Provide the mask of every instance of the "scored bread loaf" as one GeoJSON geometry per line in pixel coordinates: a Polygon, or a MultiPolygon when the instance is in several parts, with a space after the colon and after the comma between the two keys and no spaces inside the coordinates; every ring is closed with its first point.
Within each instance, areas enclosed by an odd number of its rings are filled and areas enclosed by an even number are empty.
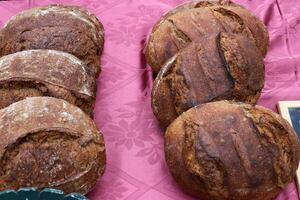
{"type": "Polygon", "coordinates": [[[221,100],[235,100],[250,103],[256,103],[261,93],[264,83],[264,66],[262,57],[254,42],[242,35],[225,33],[220,33],[218,37],[213,36],[197,42],[192,42],[169,60],[162,68],[155,80],[152,91],[152,108],[155,115],[161,124],[165,128],[182,113],[192,107],[207,102],[221,100]]]}
{"type": "Polygon", "coordinates": [[[185,191],[202,200],[270,200],[274,197],[291,182],[293,181],[299,161],[300,149],[299,141],[296,134],[287,121],[277,114],[265,108],[242,103],[237,103],[225,101],[219,101],[205,104],[192,108],[178,117],[168,128],[165,135],[165,148],[166,160],[171,173],[177,182],[185,191]]]}
{"type": "Polygon", "coordinates": [[[48,6],[38,7],[23,11],[10,19],[5,26],[0,32],[0,56],[2,56],[23,50],[34,49],[52,49],[67,52],[74,55],[85,62],[89,66],[87,68],[89,75],[96,77],[100,74],[100,60],[99,56],[102,52],[104,41],[104,37],[103,26],[95,15],[82,8],[74,6],[58,5],[50,5],[48,6]]]}
{"type": "MultiPolygon", "coordinates": [[[[188,3],[182,4],[166,14],[165,17],[173,14],[179,11],[187,9],[191,9],[207,7],[212,9],[217,18],[221,21],[227,14],[227,20],[232,17],[232,20],[238,20],[242,19],[242,21],[238,22],[241,26],[244,23],[249,29],[254,37],[255,42],[257,46],[261,52],[264,57],[267,52],[269,41],[269,37],[268,32],[266,27],[259,18],[250,12],[242,6],[238,4],[236,4],[229,0],[195,0],[188,3]],[[224,15],[223,17],[220,15],[224,15]]],[[[156,23],[159,24],[160,22],[156,23]]],[[[163,20],[163,18],[160,19],[163,20]]]]}
{"type": "Polygon", "coordinates": [[[244,8],[236,4],[225,1],[201,1],[194,1],[180,6],[170,11],[157,22],[153,28],[148,41],[146,49],[146,58],[148,63],[152,68],[154,73],[158,73],[163,64],[169,59],[192,42],[200,40],[207,37],[216,36],[220,31],[225,32],[242,34],[255,42],[262,55],[266,55],[269,40],[267,30],[264,24],[259,19],[244,8]]]}
{"type": "Polygon", "coordinates": [[[27,98],[25,97],[44,96],[51,96],[57,98],[63,99],[79,107],[88,114],[92,116],[96,93],[96,85],[94,77],[89,76],[86,71],[86,65],[76,57],[70,54],[53,50],[28,50],[8,55],[0,58],[0,108],[3,108],[15,102],[27,98]]]}
{"type": "Polygon", "coordinates": [[[0,111],[0,190],[11,189],[17,189],[21,187],[36,187],[40,190],[49,187],[63,190],[65,193],[78,192],[85,194],[91,190],[95,185],[98,179],[104,172],[106,159],[105,152],[105,147],[103,137],[92,120],[80,109],[65,101],[50,97],[33,97],[17,102],[1,110],[0,111]]]}

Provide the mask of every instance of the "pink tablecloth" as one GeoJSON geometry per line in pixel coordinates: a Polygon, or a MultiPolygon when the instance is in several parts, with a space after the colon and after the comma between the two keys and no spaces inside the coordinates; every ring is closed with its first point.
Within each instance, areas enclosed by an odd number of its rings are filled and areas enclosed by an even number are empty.
{"type": "MultiPolygon", "coordinates": [[[[147,66],[142,53],[147,34],[153,25],[164,12],[185,1],[183,0],[16,0],[12,1],[0,1],[0,25],[2,26],[11,16],[20,11],[34,6],[57,3],[72,4],[83,6],[96,14],[105,26],[105,48],[102,60],[103,71],[98,81],[99,85],[95,113],[95,121],[104,134],[106,143],[108,163],[104,177],[100,180],[93,192],[89,194],[90,200],[186,200],[193,199],[180,191],[168,173],[164,159],[162,133],[155,118],[152,113],[150,105],[150,94],[152,83],[151,69],[147,66]]],[[[268,27],[271,40],[269,52],[265,60],[266,68],[266,84],[259,104],[274,109],[278,100],[300,100],[300,0],[235,0],[239,3],[250,9],[260,17],[268,27]]],[[[278,196],[276,200],[298,200],[294,182],[287,189],[278,196]]]]}

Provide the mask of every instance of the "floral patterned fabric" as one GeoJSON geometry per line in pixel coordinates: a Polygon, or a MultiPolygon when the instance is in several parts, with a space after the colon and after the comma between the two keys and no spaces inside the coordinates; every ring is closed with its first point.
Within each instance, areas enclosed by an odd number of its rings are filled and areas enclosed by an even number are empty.
{"type": "MultiPolygon", "coordinates": [[[[143,52],[147,35],[153,25],[163,13],[186,0],[13,0],[11,1],[0,1],[0,23],[1,27],[12,16],[18,12],[36,6],[58,3],[80,5],[95,13],[103,23],[105,28],[105,47],[102,59],[103,70],[98,80],[98,89],[95,113],[95,122],[102,131],[105,137],[107,152],[107,166],[105,174],[94,189],[88,196],[92,200],[189,200],[193,198],[183,193],[175,184],[168,171],[164,160],[163,143],[163,133],[151,111],[150,100],[151,89],[153,80],[150,67],[146,63],[143,52]]],[[[265,59],[266,69],[266,84],[258,104],[276,110],[276,103],[280,100],[300,100],[300,0],[234,0],[239,4],[243,5],[261,18],[268,27],[270,35],[270,46],[268,54],[265,59]]],[[[291,183],[275,200],[298,200],[295,184],[291,183]]]]}

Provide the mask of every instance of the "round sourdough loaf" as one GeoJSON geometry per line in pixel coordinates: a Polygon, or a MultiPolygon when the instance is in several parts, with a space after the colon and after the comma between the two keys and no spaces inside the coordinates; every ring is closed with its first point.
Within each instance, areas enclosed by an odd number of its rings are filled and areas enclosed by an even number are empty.
{"type": "Polygon", "coordinates": [[[197,40],[212,36],[216,36],[220,32],[238,33],[246,36],[255,42],[262,55],[266,55],[267,51],[269,39],[267,30],[264,24],[254,15],[244,8],[236,4],[225,1],[204,1],[194,1],[180,6],[170,11],[165,15],[163,15],[153,28],[148,41],[146,49],[146,58],[148,63],[152,68],[155,73],[158,73],[163,64],[169,59],[192,42],[197,40]]]}
{"type": "Polygon", "coordinates": [[[287,121],[277,114],[269,110],[259,106],[254,106],[247,104],[223,101],[204,104],[193,108],[179,116],[168,128],[165,135],[165,147],[166,161],[173,176],[179,185],[187,192],[203,200],[270,200],[273,198],[293,180],[298,166],[300,149],[299,141],[294,131],[287,121]]]}
{"type": "Polygon", "coordinates": [[[24,50],[33,49],[52,49],[67,52],[74,55],[85,62],[89,66],[88,71],[89,75],[94,76],[98,76],[100,69],[100,60],[99,56],[102,52],[104,40],[104,33],[103,26],[99,21],[96,16],[81,8],[76,6],[54,5],[48,5],[50,6],[38,7],[23,11],[10,19],[5,26],[0,32],[0,56],[5,55],[24,50]]]}
{"type": "Polygon", "coordinates": [[[53,50],[27,50],[4,56],[0,58],[0,108],[3,108],[15,102],[27,98],[25,97],[44,96],[51,96],[57,98],[63,99],[79,107],[88,114],[92,116],[95,99],[96,87],[95,78],[88,75],[86,71],[86,65],[76,57],[70,54],[53,50]]]}
{"type": "Polygon", "coordinates": [[[106,159],[105,154],[105,149],[103,137],[96,127],[94,123],[82,110],[63,100],[50,97],[32,97],[15,103],[0,111],[0,190],[11,189],[17,189],[21,187],[36,187],[40,190],[49,187],[63,190],[65,193],[78,192],[85,194],[91,190],[95,185],[98,179],[104,172],[106,159]]]}
{"type": "Polygon", "coordinates": [[[256,103],[261,93],[264,83],[264,66],[262,57],[254,42],[242,35],[238,34],[220,33],[217,37],[213,36],[200,41],[191,43],[174,56],[163,66],[155,80],[152,91],[152,108],[155,115],[163,127],[166,127],[183,112],[194,106],[211,101],[224,100],[235,100],[250,103],[256,103]]]}

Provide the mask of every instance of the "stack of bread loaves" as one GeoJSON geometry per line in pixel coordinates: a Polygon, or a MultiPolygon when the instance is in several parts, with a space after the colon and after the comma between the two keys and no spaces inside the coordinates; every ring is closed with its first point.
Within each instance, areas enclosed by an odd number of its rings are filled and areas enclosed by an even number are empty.
{"type": "Polygon", "coordinates": [[[0,100],[0,147],[0,190],[9,189],[17,189],[21,187],[36,187],[40,189],[47,187],[51,187],[60,189],[67,193],[78,192],[85,194],[93,188],[99,177],[103,174],[105,167],[105,147],[103,137],[90,117],[92,115],[96,94],[96,80],[100,72],[100,56],[102,52],[104,41],[103,27],[96,16],[81,8],[72,6],[52,5],[44,7],[39,7],[24,11],[11,18],[0,32],[0,100]]]}
{"type": "Polygon", "coordinates": [[[264,85],[264,69],[263,58],[267,52],[268,42],[268,34],[265,26],[260,20],[244,8],[228,1],[201,1],[197,0],[180,6],[164,15],[154,27],[150,35],[146,49],[146,55],[147,61],[157,75],[152,89],[152,107],[155,115],[161,124],[166,129],[165,138],[165,148],[166,160],[171,173],[179,185],[187,192],[203,200],[269,200],[273,198],[292,181],[299,163],[300,148],[298,139],[294,131],[286,121],[274,112],[259,106],[255,106],[264,85]]]}

